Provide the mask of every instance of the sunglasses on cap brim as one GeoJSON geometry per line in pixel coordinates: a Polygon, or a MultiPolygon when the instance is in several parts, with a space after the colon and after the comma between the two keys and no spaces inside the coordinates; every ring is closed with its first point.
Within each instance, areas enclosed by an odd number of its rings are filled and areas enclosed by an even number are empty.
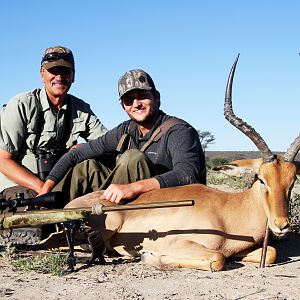
{"type": "Polygon", "coordinates": [[[45,55],[42,60],[41,63],[46,62],[51,62],[56,61],[62,59],[67,62],[74,64],[74,59],[72,54],[71,53],[67,53],[51,52],[53,53],[49,53],[45,54],[45,55]]]}

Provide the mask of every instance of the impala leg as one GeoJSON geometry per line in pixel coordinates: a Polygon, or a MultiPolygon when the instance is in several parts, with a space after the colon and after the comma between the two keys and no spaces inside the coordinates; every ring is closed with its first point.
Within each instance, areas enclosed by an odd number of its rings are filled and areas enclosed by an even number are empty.
{"type": "MultiPolygon", "coordinates": [[[[89,230],[99,231],[101,234],[104,241],[108,240],[114,235],[117,230],[123,223],[123,214],[119,212],[110,212],[109,215],[105,214],[97,215],[90,215],[89,220],[89,226],[92,228],[89,230]]],[[[94,205],[100,203],[104,205],[109,206],[113,205],[113,203],[104,200],[100,200],[100,197],[102,194],[104,192],[99,190],[85,195],[77,198],[68,203],[64,208],[83,208],[85,207],[90,208],[94,205]]]]}
{"type": "Polygon", "coordinates": [[[145,253],[142,257],[142,261],[161,268],[169,267],[174,268],[188,268],[204,270],[215,271],[219,271],[223,268],[225,261],[225,257],[220,253],[214,250],[210,250],[199,244],[193,241],[186,240],[184,241],[177,241],[168,246],[168,248],[164,251],[159,252],[157,255],[145,253]]]}
{"type": "MultiPolygon", "coordinates": [[[[110,240],[112,236],[116,233],[123,223],[123,214],[120,212],[110,212],[109,215],[105,214],[97,215],[90,215],[88,225],[86,229],[87,239],[89,243],[92,254],[91,259],[90,257],[89,262],[93,262],[96,258],[103,262],[104,262],[103,254],[107,251],[106,250],[112,251],[112,247],[110,245],[110,240]]],[[[100,196],[102,195],[103,191],[96,191],[75,199],[68,203],[64,208],[74,208],[91,207],[96,204],[100,203],[104,205],[109,206],[113,205],[110,201],[100,200],[100,196]]]]}
{"type": "MultiPolygon", "coordinates": [[[[253,248],[249,248],[239,253],[234,255],[234,257],[241,258],[241,261],[245,262],[249,262],[260,263],[262,251],[262,248],[258,248],[254,249],[253,248]]],[[[266,258],[265,263],[268,265],[274,263],[276,260],[277,255],[275,247],[269,246],[267,248],[266,254],[266,258]]]]}

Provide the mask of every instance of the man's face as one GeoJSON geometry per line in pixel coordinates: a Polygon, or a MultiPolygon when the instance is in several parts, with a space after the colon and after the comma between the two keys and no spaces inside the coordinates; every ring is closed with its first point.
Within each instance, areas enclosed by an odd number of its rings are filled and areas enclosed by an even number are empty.
{"type": "Polygon", "coordinates": [[[71,69],[66,67],[62,67],[58,66],[59,67],[53,67],[47,70],[47,69],[42,68],[40,72],[42,80],[44,83],[46,91],[50,99],[51,99],[51,97],[57,98],[62,98],[66,95],[70,88],[74,79],[74,71],[71,69]]]}
{"type": "Polygon", "coordinates": [[[159,93],[155,93],[155,97],[151,91],[143,90],[133,90],[126,93],[121,99],[123,108],[127,112],[128,116],[138,124],[143,126],[152,125],[155,123],[157,115],[159,108],[160,98],[159,93]]]}

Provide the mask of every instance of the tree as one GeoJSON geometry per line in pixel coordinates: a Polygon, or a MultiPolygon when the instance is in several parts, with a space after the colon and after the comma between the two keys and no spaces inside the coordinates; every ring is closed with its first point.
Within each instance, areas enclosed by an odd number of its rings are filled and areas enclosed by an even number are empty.
{"type": "Polygon", "coordinates": [[[198,135],[204,152],[205,152],[209,144],[213,144],[215,140],[215,139],[214,135],[209,132],[210,131],[205,131],[197,130],[198,135]]]}

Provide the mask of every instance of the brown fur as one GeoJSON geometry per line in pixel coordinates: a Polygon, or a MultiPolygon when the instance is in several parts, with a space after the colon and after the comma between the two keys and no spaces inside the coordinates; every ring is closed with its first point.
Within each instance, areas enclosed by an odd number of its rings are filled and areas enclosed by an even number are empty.
{"type": "MultiPolygon", "coordinates": [[[[218,271],[223,268],[226,257],[233,256],[242,257],[244,261],[259,262],[262,248],[257,249],[264,237],[267,219],[269,227],[275,235],[282,236],[289,230],[288,215],[288,205],[289,197],[296,175],[296,168],[294,164],[285,161],[279,157],[271,163],[263,163],[261,159],[236,161],[231,164],[253,169],[257,173],[257,178],[250,189],[237,193],[230,193],[217,190],[204,185],[198,184],[155,190],[141,195],[132,203],[141,203],[162,202],[180,200],[195,200],[195,205],[191,207],[167,208],[117,212],[108,213],[98,216],[92,216],[90,222],[93,227],[102,233],[107,251],[115,251],[122,255],[141,256],[144,261],[157,266],[192,268],[206,270],[218,271]]],[[[94,204],[100,202],[107,206],[113,204],[99,200],[99,196],[102,192],[98,191],[73,200],[67,206],[68,208],[75,207],[90,207],[94,204]]],[[[276,250],[268,246],[266,264],[274,263],[276,256],[276,250]]]]}

